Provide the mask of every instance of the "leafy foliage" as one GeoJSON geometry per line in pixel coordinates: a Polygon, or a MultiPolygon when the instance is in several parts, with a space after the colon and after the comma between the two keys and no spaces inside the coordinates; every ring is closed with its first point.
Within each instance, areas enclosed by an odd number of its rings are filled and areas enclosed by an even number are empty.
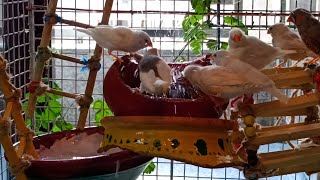
{"type": "MultiPolygon", "coordinates": [[[[203,44],[206,44],[207,48],[211,50],[226,49],[228,48],[228,42],[220,42],[220,47],[215,39],[209,39],[208,36],[211,31],[208,30],[212,29],[216,26],[211,21],[210,16],[208,15],[211,11],[210,4],[218,2],[215,0],[191,0],[192,7],[196,14],[190,15],[186,15],[182,23],[182,27],[184,32],[184,36],[183,37],[185,42],[187,42],[190,47],[192,52],[197,55],[202,54],[203,44]]],[[[248,28],[244,25],[242,21],[234,17],[230,16],[224,16],[224,24],[233,27],[238,27],[243,30],[248,35],[248,28]]],[[[187,46],[185,46],[181,52],[180,50],[179,56],[182,52],[187,46]]]]}
{"type": "Polygon", "coordinates": [[[101,126],[101,119],[106,116],[113,116],[113,114],[111,110],[109,108],[105,101],[101,100],[95,100],[92,105],[92,108],[95,112],[95,122],[97,126],[101,126]]]}
{"type": "MultiPolygon", "coordinates": [[[[59,132],[65,130],[70,130],[74,128],[72,124],[67,122],[62,114],[62,105],[60,102],[61,96],[52,94],[43,94],[37,98],[37,103],[36,105],[37,107],[35,111],[35,131],[37,135],[43,134],[45,132],[59,132]]],[[[61,90],[62,90],[56,82],[51,81],[50,82],[48,78],[44,78],[42,82],[43,82],[48,85],[50,85],[52,89],[61,90]]],[[[30,94],[30,93],[25,94],[26,100],[22,105],[23,110],[26,111],[30,94]]],[[[30,128],[31,124],[31,120],[30,119],[26,119],[26,123],[30,128]]]]}
{"type": "Polygon", "coordinates": [[[150,174],[155,170],[156,166],[154,163],[155,162],[150,162],[146,168],[145,167],[144,173],[146,174],[150,174]]]}

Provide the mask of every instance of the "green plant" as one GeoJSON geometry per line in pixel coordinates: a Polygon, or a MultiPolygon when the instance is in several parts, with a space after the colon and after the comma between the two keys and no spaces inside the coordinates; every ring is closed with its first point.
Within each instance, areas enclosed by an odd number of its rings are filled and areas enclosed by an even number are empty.
{"type": "MultiPolygon", "coordinates": [[[[61,96],[53,94],[48,93],[44,93],[46,94],[40,95],[37,99],[37,101],[35,113],[35,125],[34,130],[37,135],[44,134],[42,133],[49,132],[59,132],[65,130],[70,130],[74,128],[72,124],[67,122],[62,114],[62,105],[60,102],[61,96]]],[[[47,78],[43,78],[42,82],[46,84],[51,86],[52,89],[61,90],[61,89],[57,83],[53,81],[49,81],[49,79],[47,78]]],[[[26,100],[22,105],[23,110],[26,111],[27,106],[30,93],[26,93],[25,98],[26,100]]],[[[31,125],[31,119],[26,119],[26,123],[29,128],[31,125]]]]}
{"type": "MultiPolygon", "coordinates": [[[[220,42],[220,48],[216,39],[208,38],[211,29],[213,29],[216,25],[212,23],[212,18],[210,14],[212,10],[210,6],[212,3],[216,3],[218,0],[191,0],[192,9],[194,10],[195,14],[190,15],[186,15],[182,23],[182,27],[184,32],[184,37],[183,35],[184,41],[188,43],[181,49],[177,58],[181,55],[185,48],[189,45],[193,53],[197,55],[202,54],[203,44],[205,44],[209,50],[226,49],[228,48],[228,42],[220,42]]],[[[238,27],[243,30],[247,34],[249,29],[243,24],[241,20],[231,16],[224,16],[224,24],[233,27],[238,27]]]]}
{"type": "Polygon", "coordinates": [[[92,104],[92,108],[95,112],[94,119],[95,117],[95,122],[97,126],[101,126],[101,119],[106,116],[113,116],[113,114],[111,110],[109,108],[105,101],[101,100],[95,100],[92,104]]]}
{"type": "Polygon", "coordinates": [[[146,168],[145,169],[143,173],[148,174],[150,174],[155,170],[156,166],[154,162],[150,162],[146,168]]]}

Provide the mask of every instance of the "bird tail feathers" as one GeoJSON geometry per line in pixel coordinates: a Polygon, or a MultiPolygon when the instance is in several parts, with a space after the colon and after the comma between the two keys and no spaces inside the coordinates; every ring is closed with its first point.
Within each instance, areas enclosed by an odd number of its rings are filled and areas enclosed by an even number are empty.
{"type": "Polygon", "coordinates": [[[289,54],[293,54],[299,52],[296,50],[282,50],[282,49],[278,47],[276,48],[280,51],[277,52],[279,52],[279,56],[282,57],[289,54]]]}
{"type": "Polygon", "coordinates": [[[170,85],[171,84],[167,82],[160,79],[158,79],[154,82],[154,87],[155,85],[156,89],[160,89],[161,88],[163,92],[166,92],[168,89],[170,85]]]}
{"type": "Polygon", "coordinates": [[[74,28],[74,30],[84,33],[91,36],[92,34],[92,32],[90,30],[82,28],[74,28]]]}
{"type": "Polygon", "coordinates": [[[286,103],[288,102],[289,98],[287,95],[283,94],[280,90],[275,87],[269,87],[271,88],[267,88],[266,91],[270,93],[274,96],[278,98],[281,102],[286,103]]]}

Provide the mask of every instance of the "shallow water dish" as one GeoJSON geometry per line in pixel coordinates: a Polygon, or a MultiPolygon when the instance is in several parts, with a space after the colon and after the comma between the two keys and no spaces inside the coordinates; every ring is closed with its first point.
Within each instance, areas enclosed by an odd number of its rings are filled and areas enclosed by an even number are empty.
{"type": "Polygon", "coordinates": [[[140,86],[140,82],[137,63],[133,57],[131,60],[129,56],[124,56],[121,58],[125,61],[121,64],[117,61],[110,67],[104,79],[104,97],[109,107],[116,116],[169,116],[192,117],[206,117],[219,118],[227,107],[228,105],[228,100],[215,97],[209,97],[192,87],[192,86],[186,79],[182,77],[181,73],[188,64],[196,64],[204,66],[209,65],[209,60],[207,56],[202,57],[187,63],[169,63],[170,67],[173,69],[175,82],[170,87],[166,97],[157,97],[143,93],[136,92],[134,89],[140,86]]]}
{"type": "MultiPolygon", "coordinates": [[[[100,178],[109,180],[114,179],[128,180],[135,179],[141,174],[146,166],[146,165],[154,158],[137,154],[130,151],[126,150],[109,155],[104,155],[92,157],[88,157],[81,159],[50,160],[32,160],[31,166],[25,172],[29,179],[71,179],[75,178],[88,179],[98,179],[100,178]]],[[[56,133],[39,136],[34,138],[34,144],[37,149],[42,145],[48,148],[57,140],[59,140],[65,137],[70,138],[81,133],[93,134],[98,132],[103,135],[104,127],[92,127],[90,128],[85,128],[85,131],[75,130],[67,131],[56,133]]],[[[20,143],[17,143],[16,146],[20,143]]]]}

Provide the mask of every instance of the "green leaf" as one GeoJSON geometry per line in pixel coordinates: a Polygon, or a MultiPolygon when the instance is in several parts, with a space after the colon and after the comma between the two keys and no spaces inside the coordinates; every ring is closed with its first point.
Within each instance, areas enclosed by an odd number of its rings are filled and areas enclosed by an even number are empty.
{"type": "Polygon", "coordinates": [[[37,136],[45,134],[45,132],[41,131],[36,131],[35,133],[37,136]]]}
{"type": "Polygon", "coordinates": [[[209,49],[212,50],[216,49],[217,45],[217,44],[216,40],[208,40],[207,44],[206,44],[209,49]]]}
{"type": "Polygon", "coordinates": [[[22,111],[26,112],[27,111],[28,101],[26,101],[22,103],[22,111]]]}
{"type": "Polygon", "coordinates": [[[61,114],[62,110],[62,106],[61,103],[55,100],[50,100],[48,103],[49,109],[57,115],[61,114]]]}
{"type": "Polygon", "coordinates": [[[52,108],[48,109],[49,108],[45,109],[43,113],[42,114],[42,122],[48,122],[46,123],[51,122],[53,122],[55,119],[56,121],[56,119],[58,115],[54,113],[51,109],[52,108]]]}
{"type": "Polygon", "coordinates": [[[221,42],[221,49],[227,50],[228,48],[228,43],[226,42],[221,42]]]}
{"type": "Polygon", "coordinates": [[[61,129],[56,125],[54,125],[51,131],[54,132],[61,132],[61,129]]]}
{"type": "Polygon", "coordinates": [[[25,121],[27,127],[30,128],[31,126],[31,118],[27,118],[25,121]]]}
{"type": "Polygon", "coordinates": [[[150,174],[155,170],[156,166],[154,163],[155,162],[150,162],[149,164],[144,171],[145,174],[150,174]]]}
{"type": "Polygon", "coordinates": [[[104,116],[104,111],[100,110],[95,114],[95,120],[96,122],[100,122],[101,120],[104,116]]]}
{"type": "Polygon", "coordinates": [[[74,129],[74,126],[72,124],[65,121],[63,125],[62,126],[62,130],[70,130],[74,129]]]}
{"type": "Polygon", "coordinates": [[[26,93],[25,95],[25,99],[29,99],[30,95],[30,93],[26,93]]]}
{"type": "Polygon", "coordinates": [[[47,101],[47,95],[42,95],[38,97],[37,100],[38,103],[43,103],[47,101]]]}
{"type": "Polygon", "coordinates": [[[238,27],[243,31],[244,31],[247,36],[248,34],[248,29],[242,21],[234,17],[230,16],[225,16],[224,19],[224,23],[231,26],[232,27],[238,27]]]}
{"type": "Polygon", "coordinates": [[[92,108],[96,110],[102,109],[103,107],[103,101],[101,100],[95,100],[93,103],[92,108]]]}

